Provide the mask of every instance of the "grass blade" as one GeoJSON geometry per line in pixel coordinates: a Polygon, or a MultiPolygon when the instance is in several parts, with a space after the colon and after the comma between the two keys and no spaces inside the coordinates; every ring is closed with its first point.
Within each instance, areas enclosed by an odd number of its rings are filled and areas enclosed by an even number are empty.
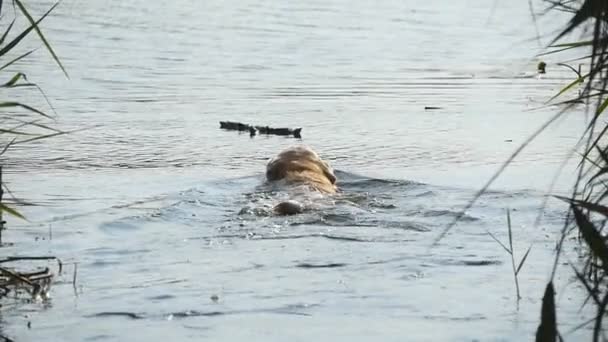
{"type": "MultiPolygon", "coordinates": [[[[46,39],[42,32],[38,26],[34,21],[32,17],[26,9],[22,2],[19,0],[14,0],[24,15],[34,27],[38,35],[53,58],[59,66],[67,78],[69,78],[67,72],[54,51],[46,39]]],[[[53,10],[60,2],[56,2],[47,13],[53,10]]]]}
{"type": "Polygon", "coordinates": [[[596,256],[602,261],[602,268],[606,271],[608,271],[608,247],[601,235],[596,228],[576,205],[572,204],[571,207],[573,211],[577,225],[582,236],[595,256],[596,256]]]}
{"type": "Polygon", "coordinates": [[[548,282],[544,295],[542,299],[541,318],[541,322],[536,333],[536,342],[555,342],[558,336],[557,331],[556,318],[555,303],[554,299],[555,291],[552,282],[548,282]]]}
{"type": "Polygon", "coordinates": [[[53,118],[43,112],[32,107],[18,102],[2,102],[4,103],[0,103],[0,108],[13,107],[20,107],[48,118],[52,119],[53,118]]]}
{"type": "MultiPolygon", "coordinates": [[[[550,55],[569,50],[576,48],[576,47],[572,46],[574,47],[566,47],[560,48],[556,50],[553,50],[537,54],[536,56],[539,57],[550,55]]],[[[555,47],[557,46],[552,46],[555,47]]]]}
{"type": "Polygon", "coordinates": [[[28,56],[36,50],[32,50],[28,52],[23,54],[16,58],[10,61],[1,67],[0,66],[0,71],[6,68],[20,60],[28,56]]]}
{"type": "Polygon", "coordinates": [[[38,21],[32,23],[32,25],[25,30],[0,50],[0,56],[1,56],[7,53],[11,50],[24,38],[35,28],[37,27],[38,23],[39,23],[55,8],[57,4],[55,4],[51,9],[46,12],[38,21]]]}
{"type": "Polygon", "coordinates": [[[94,126],[90,127],[87,127],[73,130],[69,131],[60,131],[53,133],[45,135],[39,136],[29,139],[14,142],[13,145],[21,144],[26,143],[33,141],[44,139],[57,136],[74,133],[78,132],[85,131],[91,128],[100,127],[98,126],[94,126]]]}
{"type": "Polygon", "coordinates": [[[521,260],[515,272],[516,275],[518,275],[526,260],[530,251],[531,251],[532,246],[530,246],[521,260]]]}
{"type": "Polygon", "coordinates": [[[563,43],[551,45],[549,47],[553,48],[572,47],[577,47],[588,46],[593,45],[593,40],[589,40],[585,41],[581,41],[568,43],[563,43]]]}
{"type": "Polygon", "coordinates": [[[585,201],[577,200],[556,195],[555,197],[569,203],[586,209],[603,215],[607,217],[608,217],[608,207],[598,204],[590,202],[585,201]]]}
{"type": "Polygon", "coordinates": [[[0,156],[4,154],[10,147],[11,146],[13,145],[16,139],[17,138],[13,138],[12,140],[3,147],[2,151],[0,151],[0,156]]]}
{"type": "Polygon", "coordinates": [[[580,72],[580,63],[579,66],[579,70],[578,70],[571,66],[565,63],[557,63],[557,65],[562,66],[563,66],[569,69],[575,73],[576,73],[578,78],[582,78],[582,74],[580,72]]]}
{"type": "Polygon", "coordinates": [[[21,122],[21,125],[19,126],[33,126],[47,130],[55,132],[62,132],[61,130],[42,124],[41,124],[36,121],[24,121],[17,119],[14,120],[21,122]]]}
{"type": "Polygon", "coordinates": [[[494,236],[491,232],[487,231],[485,232],[504,249],[507,253],[512,254],[512,251],[508,249],[505,245],[494,236]]]}
{"type": "Polygon", "coordinates": [[[511,251],[513,251],[512,236],[512,231],[510,214],[510,210],[508,208],[507,211],[507,224],[508,230],[509,246],[511,251]]]}
{"type": "Polygon", "coordinates": [[[589,73],[578,78],[563,88],[555,95],[549,99],[546,103],[552,102],[552,101],[560,96],[575,86],[585,81],[583,80],[589,76],[589,73]]]}
{"type": "Polygon", "coordinates": [[[0,128],[0,134],[6,134],[23,135],[30,135],[28,136],[37,135],[35,134],[18,131],[11,129],[6,129],[0,128]]]}
{"type": "Polygon", "coordinates": [[[24,216],[14,209],[11,208],[1,203],[0,204],[0,211],[8,213],[9,215],[17,217],[21,219],[26,220],[26,219],[24,216]]]}
{"type": "Polygon", "coordinates": [[[574,265],[570,264],[575,274],[579,281],[583,284],[587,291],[589,296],[592,298],[596,305],[600,305],[600,300],[592,286],[589,284],[585,277],[574,265]]]}
{"type": "Polygon", "coordinates": [[[0,45],[3,44],[8,34],[12,28],[14,23],[15,23],[15,19],[13,19],[6,30],[0,38],[0,45]]]}
{"type": "Polygon", "coordinates": [[[0,85],[0,87],[12,87],[21,79],[27,81],[27,78],[25,74],[20,72],[18,72],[6,83],[2,85],[0,85]]]}
{"type": "Polygon", "coordinates": [[[62,132],[50,133],[52,134],[43,135],[39,136],[24,140],[16,141],[18,142],[13,143],[13,145],[26,143],[30,142],[44,139],[53,137],[70,133],[71,132],[66,132],[60,131],[62,132]]]}
{"type": "Polygon", "coordinates": [[[583,23],[589,18],[593,18],[596,5],[596,0],[587,0],[583,2],[581,7],[577,10],[575,14],[570,21],[565,29],[559,34],[558,33],[557,37],[550,43],[553,44],[561,38],[583,23]]]}
{"type": "Polygon", "coordinates": [[[537,129],[521,144],[519,146],[490,178],[482,187],[456,216],[440,233],[434,240],[431,245],[432,248],[437,245],[462,218],[468,209],[472,208],[477,201],[520,153],[534,140],[543,132],[556,121],[566,113],[566,112],[562,110],[546,121],[537,129]]]}
{"type": "Polygon", "coordinates": [[[608,98],[606,98],[602,103],[596,110],[596,115],[598,115],[602,113],[606,108],[608,105],[608,98]]]}

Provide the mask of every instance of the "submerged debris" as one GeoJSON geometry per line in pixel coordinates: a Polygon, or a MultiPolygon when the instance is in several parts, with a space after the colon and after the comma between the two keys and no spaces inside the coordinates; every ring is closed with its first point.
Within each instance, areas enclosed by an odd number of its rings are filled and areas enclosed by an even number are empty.
{"type": "MultiPolygon", "coordinates": [[[[54,276],[49,267],[36,267],[32,270],[26,271],[20,271],[13,267],[0,266],[0,299],[12,293],[17,297],[24,293],[30,295],[32,300],[45,300],[49,298],[51,284],[54,276]]],[[[19,261],[54,260],[58,261],[58,273],[61,273],[62,265],[59,259],[51,256],[47,257],[25,257],[8,257],[4,259],[0,259],[0,264],[19,261]]]]}

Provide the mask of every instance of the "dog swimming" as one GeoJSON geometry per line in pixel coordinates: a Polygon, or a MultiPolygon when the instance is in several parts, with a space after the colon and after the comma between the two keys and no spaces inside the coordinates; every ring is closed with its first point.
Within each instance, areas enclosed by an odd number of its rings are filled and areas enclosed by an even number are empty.
{"type": "MultiPolygon", "coordinates": [[[[337,179],[332,169],[328,163],[320,158],[318,154],[310,147],[303,145],[299,145],[290,147],[282,151],[268,162],[266,169],[266,180],[269,182],[282,182],[286,185],[291,186],[303,187],[310,191],[322,194],[335,194],[338,190],[336,185],[337,179]]],[[[292,215],[300,213],[304,211],[304,205],[296,200],[291,199],[281,202],[273,207],[274,214],[281,215],[292,215]]]]}

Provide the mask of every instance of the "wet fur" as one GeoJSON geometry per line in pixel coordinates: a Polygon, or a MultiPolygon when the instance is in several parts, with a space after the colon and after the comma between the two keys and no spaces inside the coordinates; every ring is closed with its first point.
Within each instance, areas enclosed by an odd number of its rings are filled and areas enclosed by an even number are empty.
{"type": "MultiPolygon", "coordinates": [[[[337,179],[328,163],[324,161],[310,148],[306,146],[295,146],[286,149],[281,152],[267,164],[266,173],[266,177],[269,182],[278,181],[283,181],[288,184],[299,185],[306,185],[317,192],[332,194],[337,192],[337,188],[335,184],[337,179]]],[[[275,212],[282,215],[299,213],[302,209],[282,202],[275,207],[275,212]]]]}

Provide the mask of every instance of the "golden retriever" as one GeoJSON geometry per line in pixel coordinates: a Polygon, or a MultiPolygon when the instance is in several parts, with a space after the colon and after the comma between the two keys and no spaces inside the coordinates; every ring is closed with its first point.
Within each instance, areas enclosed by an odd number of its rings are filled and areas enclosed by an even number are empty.
{"type": "MultiPolygon", "coordinates": [[[[268,162],[266,170],[266,177],[269,182],[278,181],[283,181],[288,184],[301,185],[306,185],[313,190],[323,193],[332,194],[337,192],[336,182],[336,178],[331,167],[324,161],[308,146],[299,145],[287,148],[281,152],[275,157],[268,162]]],[[[279,203],[274,208],[274,213],[281,215],[290,215],[302,212],[303,208],[301,204],[292,200],[279,203]]]]}

